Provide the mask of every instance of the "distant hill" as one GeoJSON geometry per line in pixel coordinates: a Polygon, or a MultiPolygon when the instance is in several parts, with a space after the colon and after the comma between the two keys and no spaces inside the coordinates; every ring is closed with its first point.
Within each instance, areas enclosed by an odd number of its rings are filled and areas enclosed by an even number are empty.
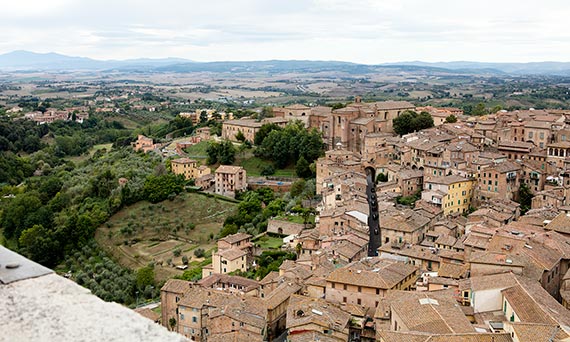
{"type": "Polygon", "coordinates": [[[354,74],[364,74],[378,72],[389,69],[396,69],[405,72],[414,72],[468,74],[501,74],[524,75],[555,75],[570,76],[570,63],[566,62],[503,63],[486,63],[463,61],[429,63],[420,61],[389,63],[370,65],[346,62],[332,61],[286,60],[248,61],[194,62],[190,60],[178,58],[150,59],[146,58],[125,60],[99,60],[83,57],[73,57],[55,53],[37,53],[19,50],[0,55],[0,69],[5,70],[103,70],[166,72],[263,72],[270,73],[303,72],[308,73],[332,71],[344,72],[354,74]]]}
{"type": "Polygon", "coordinates": [[[418,66],[444,68],[450,70],[472,71],[481,70],[486,70],[490,72],[496,72],[517,75],[538,75],[542,74],[547,75],[555,75],[570,76],[570,62],[542,62],[520,63],[489,63],[464,61],[442,62],[433,62],[435,63],[416,61],[406,62],[388,63],[383,65],[404,66],[418,66]]]}
{"type": "Polygon", "coordinates": [[[38,53],[20,50],[0,55],[0,69],[9,70],[14,70],[23,69],[28,70],[32,69],[43,70],[99,70],[121,68],[135,68],[148,67],[152,68],[180,63],[190,63],[191,61],[184,59],[177,58],[151,59],[143,58],[139,59],[121,60],[123,61],[114,60],[102,61],[84,57],[73,57],[55,53],[38,53]]]}

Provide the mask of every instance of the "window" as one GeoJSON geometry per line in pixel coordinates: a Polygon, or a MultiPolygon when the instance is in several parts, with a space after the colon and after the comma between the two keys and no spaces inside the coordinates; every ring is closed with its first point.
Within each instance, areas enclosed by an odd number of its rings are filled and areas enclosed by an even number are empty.
{"type": "Polygon", "coordinates": [[[346,303],[347,301],[347,297],[343,297],[343,302],[346,303]]]}
{"type": "Polygon", "coordinates": [[[345,283],[343,286],[343,290],[347,290],[347,286],[345,283]]]}
{"type": "Polygon", "coordinates": [[[180,319],[183,320],[184,320],[184,314],[180,314],[180,319]]]}
{"type": "Polygon", "coordinates": [[[331,286],[334,290],[335,287],[335,283],[332,283],[331,286]]]}
{"type": "Polygon", "coordinates": [[[362,290],[361,286],[358,286],[358,292],[362,292],[362,290]]]}
{"type": "Polygon", "coordinates": [[[195,316],[192,317],[192,322],[195,323],[197,322],[197,317],[195,316]]]}
{"type": "Polygon", "coordinates": [[[361,305],[361,300],[359,297],[357,300],[357,304],[360,305],[361,305]]]}

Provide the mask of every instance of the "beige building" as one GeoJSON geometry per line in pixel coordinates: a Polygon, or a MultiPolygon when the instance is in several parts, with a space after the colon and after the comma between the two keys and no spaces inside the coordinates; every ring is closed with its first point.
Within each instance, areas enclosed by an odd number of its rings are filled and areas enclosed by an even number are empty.
{"type": "Polygon", "coordinates": [[[257,133],[263,124],[259,121],[252,119],[238,119],[236,120],[229,120],[224,122],[222,126],[222,138],[227,140],[234,141],[238,141],[235,136],[240,132],[243,134],[246,140],[253,142],[257,133]]]}
{"type": "Polygon", "coordinates": [[[272,123],[284,128],[289,121],[285,118],[275,118],[267,118],[260,121],[252,119],[247,119],[243,118],[241,119],[224,121],[222,127],[222,138],[228,140],[237,142],[236,136],[240,131],[244,135],[245,139],[253,143],[256,135],[260,128],[265,124],[270,124],[272,123]]]}
{"type": "Polygon", "coordinates": [[[391,331],[404,332],[419,332],[435,334],[476,333],[475,329],[458,305],[453,293],[449,291],[444,291],[436,293],[432,292],[417,292],[391,291],[379,307],[376,309],[375,316],[377,323],[384,323],[381,321],[389,321],[391,331]]]}
{"type": "Polygon", "coordinates": [[[246,171],[243,167],[237,166],[221,165],[216,169],[215,174],[215,193],[221,195],[225,196],[234,197],[236,192],[237,191],[243,191],[247,189],[247,184],[246,171]]]}
{"type": "Polygon", "coordinates": [[[442,208],[445,216],[453,213],[463,213],[468,212],[469,208],[472,204],[474,180],[470,178],[466,178],[458,176],[450,175],[451,176],[435,177],[427,179],[424,183],[424,191],[422,194],[422,200],[433,204],[442,208]]]}
{"type": "Polygon", "coordinates": [[[337,269],[330,273],[326,280],[325,300],[335,303],[345,303],[361,305],[373,309],[377,307],[380,301],[386,294],[388,290],[410,290],[414,285],[418,277],[418,269],[414,266],[390,260],[375,257],[371,258],[366,258],[337,269]]]}
{"type": "Polygon", "coordinates": [[[132,145],[135,151],[142,151],[146,153],[147,152],[154,150],[157,146],[153,143],[153,139],[147,137],[143,135],[138,135],[137,141],[132,143],[132,145]]]}
{"type": "Polygon", "coordinates": [[[206,175],[211,174],[211,169],[205,166],[199,166],[197,161],[192,159],[186,158],[180,158],[171,160],[171,168],[173,173],[179,175],[184,175],[185,179],[196,179],[206,175]]]}
{"type": "Polygon", "coordinates": [[[520,185],[521,171],[521,166],[512,162],[508,161],[482,168],[479,172],[478,186],[476,187],[475,198],[480,201],[484,201],[490,199],[498,199],[513,200],[517,199],[520,185]]]}
{"type": "Polygon", "coordinates": [[[325,152],[325,157],[318,158],[316,162],[316,193],[319,194],[324,190],[322,189],[329,187],[329,183],[325,183],[325,179],[332,179],[337,175],[352,171],[353,172],[362,173],[364,168],[361,162],[361,160],[358,154],[344,149],[339,145],[336,149],[325,152]]]}
{"type": "Polygon", "coordinates": [[[424,240],[427,231],[429,227],[430,219],[421,215],[410,209],[402,211],[393,211],[385,213],[380,213],[380,225],[382,240],[383,238],[382,244],[405,244],[403,243],[418,244],[424,240]]]}
{"type": "Polygon", "coordinates": [[[332,304],[322,299],[312,298],[296,295],[292,295],[289,301],[289,305],[287,309],[287,324],[288,336],[287,340],[290,342],[321,341],[320,340],[344,342],[349,341],[349,323],[351,318],[351,314],[343,310],[338,306],[332,304]]]}
{"type": "Polygon", "coordinates": [[[250,241],[252,235],[241,233],[230,235],[218,240],[218,250],[212,254],[212,262],[211,267],[203,267],[203,277],[209,276],[213,274],[224,274],[236,271],[246,272],[253,262],[252,245],[250,241]]]}

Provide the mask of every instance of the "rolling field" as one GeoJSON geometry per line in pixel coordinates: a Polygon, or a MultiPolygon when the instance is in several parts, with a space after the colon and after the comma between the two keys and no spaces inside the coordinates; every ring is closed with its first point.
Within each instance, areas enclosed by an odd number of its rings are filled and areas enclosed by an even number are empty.
{"type": "Polygon", "coordinates": [[[96,231],[96,238],[100,246],[110,253],[121,265],[134,269],[145,266],[151,262],[155,263],[156,280],[162,280],[183,273],[174,267],[182,264],[182,257],[187,256],[190,265],[204,262],[204,257],[198,258],[194,255],[194,251],[199,248],[204,250],[207,257],[215,247],[215,237],[220,230],[226,217],[235,211],[236,204],[194,193],[182,193],[174,199],[155,204],[144,201],[123,209],[113,216],[96,231]]]}

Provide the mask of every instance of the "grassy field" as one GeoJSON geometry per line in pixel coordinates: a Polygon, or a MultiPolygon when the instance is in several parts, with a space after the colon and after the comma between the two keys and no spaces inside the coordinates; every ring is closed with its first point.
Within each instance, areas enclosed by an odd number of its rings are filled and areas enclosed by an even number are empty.
{"type": "MultiPolygon", "coordinates": [[[[271,162],[253,156],[247,157],[237,159],[236,165],[242,166],[247,171],[247,175],[256,177],[261,175],[261,171],[267,166],[272,164],[271,162]]],[[[296,177],[294,167],[289,167],[285,169],[276,169],[273,176],[288,177],[296,177]]]]}
{"type": "Polygon", "coordinates": [[[283,239],[278,237],[274,237],[266,235],[264,235],[259,238],[253,241],[254,243],[258,245],[263,249],[279,249],[283,244],[283,239]]]}
{"type": "Polygon", "coordinates": [[[207,149],[209,142],[207,141],[202,141],[186,149],[185,150],[185,151],[188,155],[189,158],[201,160],[202,159],[206,159],[207,157],[206,149],[207,149]]]}
{"type": "MultiPolygon", "coordinates": [[[[275,217],[276,220],[280,220],[295,223],[304,224],[304,220],[302,216],[298,215],[288,215],[284,216],[281,216],[275,217]]],[[[308,221],[308,223],[312,223],[311,224],[315,223],[315,217],[314,215],[310,215],[308,221]]]]}
{"type": "Polygon", "coordinates": [[[182,265],[182,257],[186,255],[191,265],[204,263],[204,258],[195,258],[194,249],[201,248],[206,251],[206,258],[215,248],[215,243],[213,239],[221,229],[224,219],[235,211],[236,204],[194,193],[182,193],[173,200],[154,204],[144,201],[123,209],[109,219],[107,223],[98,228],[96,235],[97,242],[122,265],[134,269],[144,266],[153,261],[157,265],[155,269],[157,280],[163,280],[183,272],[167,264],[182,265]]]}
{"type": "Polygon", "coordinates": [[[113,143],[109,143],[107,144],[101,144],[93,146],[88,152],[80,156],[78,156],[68,157],[69,160],[77,164],[86,160],[92,156],[96,151],[100,150],[105,149],[109,152],[112,148],[113,143]]]}

